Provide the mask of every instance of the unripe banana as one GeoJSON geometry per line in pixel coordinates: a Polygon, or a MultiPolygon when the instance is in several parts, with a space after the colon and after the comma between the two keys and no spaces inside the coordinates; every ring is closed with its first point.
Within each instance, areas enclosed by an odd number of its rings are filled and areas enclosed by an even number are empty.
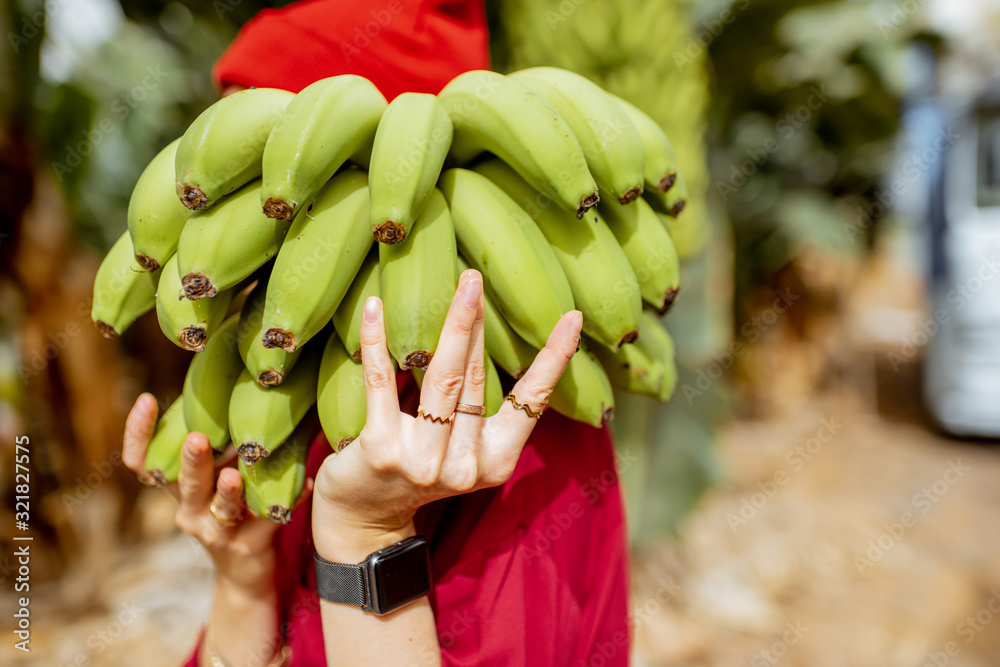
{"type": "Polygon", "coordinates": [[[160,417],[157,423],[155,432],[149,443],[146,454],[145,463],[150,485],[161,488],[172,482],[176,481],[180,470],[182,449],[189,431],[184,420],[183,407],[183,396],[179,396],[160,417]]]}
{"type": "Polygon", "coordinates": [[[421,93],[403,93],[391,102],[382,117],[375,135],[369,172],[371,228],[374,236],[380,243],[389,244],[399,243],[406,239],[409,230],[420,215],[439,176],[453,138],[453,129],[450,117],[435,96],[421,93]]]}
{"type": "Polygon", "coordinates": [[[361,362],[360,328],[364,305],[369,297],[380,297],[381,269],[378,248],[372,247],[358,273],[334,314],[332,320],[334,328],[338,336],[355,361],[361,362]]]}
{"type": "Polygon", "coordinates": [[[640,325],[640,338],[637,344],[650,358],[662,364],[665,373],[663,382],[658,395],[659,400],[666,401],[673,395],[678,379],[678,372],[675,357],[675,351],[673,339],[660,318],[653,312],[645,309],[640,325]]]}
{"type": "Polygon", "coordinates": [[[509,78],[524,84],[543,98],[564,118],[582,147],[589,168],[601,192],[612,195],[622,204],[629,204],[642,194],[644,186],[644,149],[640,135],[626,113],[597,85],[585,77],[567,70],[551,67],[534,67],[510,74],[509,78]]]}
{"type": "Polygon", "coordinates": [[[455,130],[451,151],[452,156],[460,165],[483,151],[490,151],[508,163],[535,188],[544,192],[579,218],[599,200],[597,187],[579,142],[564,119],[538,95],[525,86],[498,73],[480,70],[467,72],[458,76],[441,91],[439,98],[452,120],[455,130]]]}
{"type": "Polygon", "coordinates": [[[237,334],[238,348],[245,367],[261,386],[268,387],[280,385],[300,357],[303,347],[289,353],[280,348],[265,348],[263,344],[263,317],[267,286],[267,279],[261,279],[248,296],[241,310],[237,334]]]}
{"type": "Polygon", "coordinates": [[[161,330],[168,339],[183,349],[198,352],[203,350],[207,340],[222,322],[233,297],[234,290],[227,290],[213,297],[192,301],[185,297],[177,267],[177,258],[175,254],[165,264],[157,286],[156,301],[156,313],[161,330]]]}
{"type": "Polygon", "coordinates": [[[249,371],[244,370],[234,386],[229,406],[229,423],[232,440],[241,459],[248,464],[252,464],[267,456],[285,441],[316,401],[318,371],[322,346],[310,345],[304,351],[293,372],[289,373],[280,385],[269,388],[261,387],[249,371]]]}
{"type": "Polygon", "coordinates": [[[624,251],[638,280],[643,300],[662,314],[673,304],[678,292],[680,267],[678,254],[669,235],[654,210],[642,199],[626,207],[613,202],[601,207],[600,212],[624,251]]]}
{"type": "Polygon", "coordinates": [[[614,393],[608,377],[601,365],[593,355],[585,349],[580,348],[570,361],[565,372],[557,383],[549,399],[549,406],[557,412],[571,419],[589,424],[599,428],[613,418],[615,408],[614,393]]]}
{"type": "MultiPolygon", "coordinates": [[[[532,363],[538,351],[527,343],[512,329],[493,304],[492,299],[488,294],[484,294],[484,306],[485,310],[484,325],[484,333],[486,350],[496,364],[510,375],[516,379],[520,377],[532,363]]],[[[457,261],[460,274],[471,268],[460,254],[457,261]]]]}
{"type": "Polygon", "coordinates": [[[504,393],[498,371],[493,361],[487,353],[485,357],[485,404],[486,410],[485,417],[490,417],[496,414],[501,408],[504,401],[504,393]]]}
{"type": "Polygon", "coordinates": [[[137,261],[145,270],[153,271],[161,267],[176,251],[178,240],[184,225],[191,213],[178,199],[175,190],[174,168],[178,139],[168,145],[157,154],[140,175],[131,195],[127,212],[128,228],[137,261]]]}
{"type": "Polygon", "coordinates": [[[591,349],[603,366],[614,388],[624,391],[658,398],[665,378],[665,367],[660,361],[652,358],[637,344],[624,345],[616,353],[598,344],[594,344],[591,349]]]}
{"type": "Polygon", "coordinates": [[[399,245],[378,244],[381,268],[380,289],[383,302],[388,349],[403,371],[413,368],[426,369],[434,354],[453,297],[457,287],[457,251],[453,221],[444,197],[439,190],[434,189],[429,196],[424,210],[411,229],[407,243],[399,245]]]}
{"type": "Polygon", "coordinates": [[[460,250],[465,259],[483,275],[486,291],[504,318],[527,343],[539,349],[543,347],[550,333],[563,314],[574,309],[573,296],[565,275],[551,248],[534,222],[510,197],[483,175],[463,169],[450,169],[443,174],[439,185],[450,206],[460,250]]]}
{"type": "Polygon", "coordinates": [[[178,269],[187,299],[195,300],[213,296],[238,284],[277,254],[291,223],[287,221],[272,220],[263,215],[259,205],[260,181],[247,185],[218,205],[192,216],[186,224],[178,245],[178,269]]]}
{"type": "Polygon", "coordinates": [[[279,524],[289,523],[294,504],[301,494],[305,484],[307,460],[310,446],[320,431],[320,424],[313,409],[302,420],[289,437],[268,458],[248,466],[242,459],[237,462],[243,481],[246,505],[253,513],[279,524]]]}
{"type": "Polygon", "coordinates": [[[642,302],[638,282],[627,257],[610,229],[593,211],[589,212],[585,224],[576,224],[569,214],[557,207],[548,197],[534,189],[506,164],[498,160],[491,160],[474,167],[475,171],[487,177],[497,185],[533,218],[552,248],[569,282],[576,306],[583,314],[583,331],[613,349],[636,338],[642,309],[642,302]]]}
{"type": "Polygon", "coordinates": [[[147,272],[137,263],[129,235],[126,231],[117,240],[103,260],[95,276],[91,317],[101,334],[107,338],[114,338],[120,335],[137,319],[155,306],[155,293],[160,271],[147,272]]]}
{"type": "Polygon", "coordinates": [[[642,142],[645,158],[644,178],[645,182],[645,191],[651,195],[656,192],[665,193],[674,185],[678,172],[676,159],[672,145],[666,133],[654,119],[640,109],[623,98],[607,93],[621,108],[629,118],[638,132],[642,142]]]}
{"type": "Polygon", "coordinates": [[[675,183],[667,192],[654,192],[650,193],[645,197],[647,201],[654,210],[660,213],[665,214],[673,218],[677,218],[680,213],[685,209],[689,195],[688,187],[683,172],[677,172],[675,183]]]}
{"type": "Polygon", "coordinates": [[[183,135],[178,146],[175,161],[175,175],[176,193],[184,205],[191,210],[199,210],[215,204],[219,199],[261,176],[263,151],[271,130],[294,95],[287,91],[268,88],[250,88],[222,98],[199,115],[183,135]]]}
{"type": "Polygon", "coordinates": [[[312,338],[329,322],[361,267],[373,242],[368,223],[368,195],[366,174],[357,170],[348,170],[337,175],[323,188],[312,206],[299,212],[289,230],[288,238],[275,261],[268,285],[263,318],[263,343],[266,348],[276,347],[292,352],[312,338]]]}
{"type": "Polygon", "coordinates": [[[361,433],[366,421],[366,398],[362,365],[351,359],[338,336],[334,333],[329,338],[323,353],[318,375],[318,385],[317,408],[324,432],[332,447],[338,452],[348,445],[361,433]]]}
{"type": "Polygon", "coordinates": [[[236,314],[225,321],[214,335],[209,338],[203,350],[194,356],[186,374],[183,391],[184,403],[184,417],[189,430],[204,434],[213,449],[222,451],[229,442],[229,429],[228,425],[229,399],[235,384],[243,369],[243,364],[237,349],[237,328],[239,319],[236,314]]]}
{"type": "Polygon", "coordinates": [[[370,81],[357,75],[341,75],[320,80],[304,88],[287,106],[269,136],[262,156],[263,184],[260,195],[263,210],[268,217],[290,221],[297,213],[301,206],[311,200],[352,154],[371,142],[387,103],[384,97],[370,81]]]}

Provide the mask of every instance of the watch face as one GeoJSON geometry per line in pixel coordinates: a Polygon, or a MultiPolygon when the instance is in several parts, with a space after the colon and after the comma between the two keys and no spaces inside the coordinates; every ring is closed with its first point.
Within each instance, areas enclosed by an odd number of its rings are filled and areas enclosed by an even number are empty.
{"type": "Polygon", "coordinates": [[[427,594],[430,590],[429,559],[426,542],[419,539],[412,542],[408,540],[373,557],[370,563],[370,571],[374,582],[372,600],[373,611],[384,614],[427,594]]]}

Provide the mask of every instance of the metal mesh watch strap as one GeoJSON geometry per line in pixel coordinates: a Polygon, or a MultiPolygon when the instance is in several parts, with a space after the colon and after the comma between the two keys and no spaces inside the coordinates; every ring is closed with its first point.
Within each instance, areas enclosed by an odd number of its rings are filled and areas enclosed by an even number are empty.
{"type": "Polygon", "coordinates": [[[349,565],[330,562],[315,553],[315,564],[317,593],[321,599],[331,602],[359,607],[364,610],[370,610],[368,596],[365,564],[349,565]]]}

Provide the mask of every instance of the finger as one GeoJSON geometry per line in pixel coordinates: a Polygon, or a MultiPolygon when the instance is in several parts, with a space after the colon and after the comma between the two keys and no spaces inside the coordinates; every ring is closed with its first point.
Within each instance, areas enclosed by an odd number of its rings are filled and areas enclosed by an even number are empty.
{"type": "Polygon", "coordinates": [[[214,467],[217,472],[227,467],[233,467],[237,457],[236,449],[231,441],[222,452],[218,452],[214,454],[214,467]]]}
{"type": "Polygon", "coordinates": [[[386,344],[384,323],[383,304],[378,297],[370,297],[365,303],[360,331],[363,371],[366,401],[366,431],[370,436],[369,441],[378,440],[381,434],[396,434],[400,413],[393,366],[386,344]]]}
{"type": "Polygon", "coordinates": [[[155,431],[158,409],[156,400],[150,393],[143,393],[138,398],[130,411],[126,421],[123,438],[122,459],[127,468],[142,478],[146,476],[145,458],[148,445],[155,431]]]}
{"type": "Polygon", "coordinates": [[[226,468],[219,473],[215,493],[211,502],[216,520],[220,517],[224,520],[238,522],[242,520],[245,514],[246,510],[243,494],[243,481],[239,471],[233,468],[226,468]]]}
{"type": "Polygon", "coordinates": [[[537,421],[524,410],[516,408],[509,399],[511,395],[520,403],[537,412],[542,412],[547,405],[549,396],[578,348],[583,315],[578,311],[572,311],[563,316],[551,332],[544,348],[540,351],[527,371],[515,385],[501,409],[496,415],[487,420],[482,456],[484,473],[493,477],[488,483],[495,485],[503,482],[511,474],[522,449],[537,421]]]}
{"type": "Polygon", "coordinates": [[[212,451],[206,437],[202,433],[193,432],[188,434],[183,447],[181,459],[181,467],[177,482],[180,502],[179,512],[194,518],[208,511],[214,488],[215,478],[212,451]]]}

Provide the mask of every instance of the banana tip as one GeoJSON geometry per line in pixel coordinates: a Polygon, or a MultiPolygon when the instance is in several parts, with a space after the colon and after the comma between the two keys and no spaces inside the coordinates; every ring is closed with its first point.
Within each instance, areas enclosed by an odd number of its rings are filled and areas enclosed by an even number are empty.
{"type": "Polygon", "coordinates": [[[190,210],[196,211],[206,207],[209,201],[207,195],[199,187],[186,183],[180,185],[179,192],[179,197],[182,204],[190,210]]]}
{"type": "Polygon", "coordinates": [[[602,415],[602,423],[606,424],[607,423],[613,420],[615,413],[615,408],[613,406],[604,408],[602,415]]]}
{"type": "Polygon", "coordinates": [[[197,300],[203,298],[216,296],[217,290],[208,277],[202,273],[198,272],[191,272],[182,277],[182,284],[185,297],[190,300],[197,300]]]}
{"type": "Polygon", "coordinates": [[[629,204],[639,198],[643,192],[643,188],[641,186],[630,188],[624,192],[622,196],[619,198],[619,202],[623,205],[629,204]]]}
{"type": "Polygon", "coordinates": [[[144,485],[155,488],[164,488],[167,484],[166,475],[160,470],[157,469],[147,470],[147,474],[139,477],[139,481],[144,485]]]}
{"type": "Polygon", "coordinates": [[[267,199],[263,206],[263,211],[267,218],[281,220],[288,220],[292,218],[294,213],[294,206],[283,199],[271,197],[267,199]]]}
{"type": "Polygon", "coordinates": [[[273,505],[268,509],[267,518],[276,523],[284,525],[290,521],[291,517],[291,509],[278,505],[273,505]]]}
{"type": "Polygon", "coordinates": [[[282,329],[271,327],[264,333],[262,338],[264,347],[268,349],[279,348],[289,353],[295,352],[297,348],[296,338],[292,333],[282,329]]]}
{"type": "Polygon", "coordinates": [[[274,370],[266,370],[258,373],[257,380],[258,384],[263,387],[271,387],[279,385],[283,382],[284,378],[283,374],[281,372],[274,370]]]}
{"type": "Polygon", "coordinates": [[[355,362],[362,363],[361,349],[359,346],[352,354],[352,358],[353,358],[355,362]]]}
{"type": "Polygon", "coordinates": [[[660,179],[657,185],[657,190],[662,193],[667,192],[675,184],[677,177],[676,171],[670,171],[660,179]]]}
{"type": "Polygon", "coordinates": [[[401,370],[421,369],[426,371],[433,356],[433,353],[425,350],[416,350],[406,355],[405,359],[400,366],[401,370]]]}
{"type": "Polygon", "coordinates": [[[113,339],[117,338],[119,334],[112,325],[100,320],[95,320],[95,325],[102,336],[108,339],[113,339]]]}
{"type": "Polygon", "coordinates": [[[374,228],[373,233],[374,238],[380,243],[387,245],[392,245],[403,242],[406,238],[407,234],[404,226],[396,222],[387,219],[376,227],[374,228]]]}
{"type": "Polygon", "coordinates": [[[197,352],[203,351],[207,338],[207,333],[204,327],[198,326],[189,326],[184,328],[179,332],[178,341],[185,350],[197,352]]]}
{"type": "Polygon", "coordinates": [[[588,210],[596,205],[600,200],[599,193],[595,190],[594,192],[588,195],[584,196],[581,200],[576,213],[576,218],[581,219],[588,210]]]}
{"type": "Polygon", "coordinates": [[[252,465],[269,456],[270,452],[259,443],[252,441],[248,441],[241,444],[237,448],[237,453],[240,459],[247,465],[252,465]]]}
{"type": "Polygon", "coordinates": [[[686,200],[680,199],[672,205],[668,213],[669,217],[677,218],[680,213],[686,208],[686,200]]]}
{"type": "Polygon", "coordinates": [[[633,330],[626,333],[619,341],[618,345],[619,349],[621,345],[633,343],[639,338],[639,334],[638,330],[633,330]]]}
{"type": "Polygon", "coordinates": [[[336,452],[339,453],[354,441],[354,437],[345,437],[336,443],[335,448],[336,452]]]}
{"type": "Polygon", "coordinates": [[[146,271],[151,272],[158,270],[160,267],[160,263],[155,259],[143,253],[137,253],[136,256],[137,263],[146,271]]]}
{"type": "Polygon", "coordinates": [[[657,309],[659,314],[662,315],[668,311],[676,301],[679,291],[679,286],[668,289],[664,296],[662,308],[657,309]]]}

